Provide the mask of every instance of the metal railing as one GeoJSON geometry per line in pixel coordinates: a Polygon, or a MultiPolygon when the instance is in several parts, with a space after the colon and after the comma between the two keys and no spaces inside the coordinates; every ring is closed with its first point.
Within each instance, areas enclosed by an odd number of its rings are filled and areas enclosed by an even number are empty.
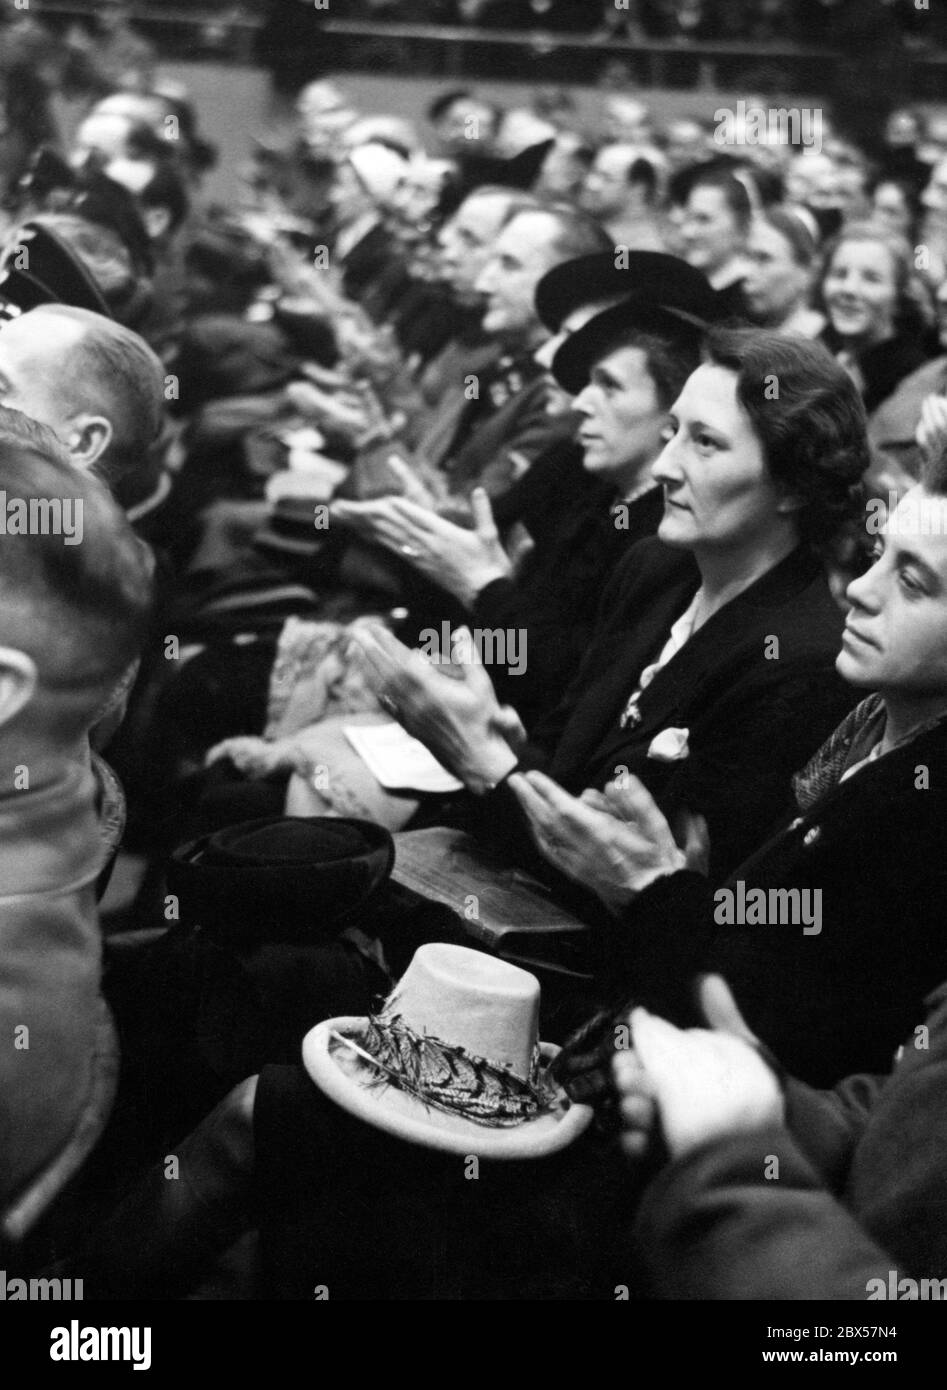
{"type": "MultiPolygon", "coordinates": [[[[823,85],[846,54],[809,45],[721,40],[603,38],[538,30],[514,32],[466,26],[335,20],[327,9],[318,30],[331,43],[331,67],[355,68],[367,62],[372,69],[430,76],[516,76],[528,80],[597,82],[608,64],[624,63],[641,85],[716,87],[776,73],[788,88],[801,82],[810,89],[823,85]]],[[[226,3],[217,8],[138,4],[129,7],[134,26],[172,56],[212,56],[233,60],[260,59],[256,38],[266,22],[260,15],[226,3]]],[[[916,95],[940,96],[947,60],[947,50],[920,50],[904,46],[905,69],[928,89],[916,95]]],[[[37,9],[38,17],[85,19],[95,16],[95,0],[53,1],[37,9]]]]}

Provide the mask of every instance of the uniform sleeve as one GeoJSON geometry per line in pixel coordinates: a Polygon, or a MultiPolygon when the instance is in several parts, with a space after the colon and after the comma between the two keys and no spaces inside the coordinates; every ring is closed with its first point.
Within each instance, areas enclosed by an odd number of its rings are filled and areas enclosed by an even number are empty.
{"type": "Polygon", "coordinates": [[[669,1165],[647,1189],[630,1233],[630,1243],[644,1267],[649,1293],[661,1299],[780,1300],[866,1300],[876,1279],[886,1280],[893,1258],[823,1185],[820,1177],[785,1128],[775,1127],[706,1146],[669,1165]]]}

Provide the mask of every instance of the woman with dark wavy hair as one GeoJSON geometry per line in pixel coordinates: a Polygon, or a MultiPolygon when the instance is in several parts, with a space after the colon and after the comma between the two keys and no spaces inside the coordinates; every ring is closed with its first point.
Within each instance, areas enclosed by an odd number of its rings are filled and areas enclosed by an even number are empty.
{"type": "MultiPolygon", "coordinates": [[[[382,632],[359,634],[389,708],[476,794],[488,815],[482,821],[510,848],[523,812],[544,859],[543,874],[565,890],[574,833],[580,837],[585,810],[615,778],[639,777],[669,817],[686,808],[709,822],[713,873],[730,870],[786,808],[790,777],[853,702],[834,670],[843,617],[831,594],[828,571],[843,559],[865,510],[859,484],[868,462],[864,411],[852,381],[822,345],[772,332],[742,329],[710,332],[704,363],[691,374],[671,408],[667,441],[652,470],[664,491],[664,514],[656,537],[634,545],[604,592],[595,634],[579,671],[556,710],[518,744],[484,668],[457,663],[450,680],[382,632]]],[[[574,335],[560,352],[580,353],[587,328],[574,335]]],[[[528,839],[519,838],[519,857],[527,853],[528,839]]]]}
{"type": "Polygon", "coordinates": [[[826,558],[835,558],[839,541],[849,532],[853,520],[860,522],[863,503],[861,480],[866,464],[865,413],[855,393],[843,387],[838,373],[820,345],[776,332],[718,329],[711,332],[704,346],[708,363],[736,374],[736,396],[758,438],[772,482],[792,495],[795,503],[793,517],[801,539],[826,558]]]}
{"type": "Polygon", "coordinates": [[[791,493],[797,505],[792,516],[801,541],[821,557],[835,589],[862,568],[868,553],[864,520],[866,491],[863,479],[866,467],[865,411],[854,391],[840,388],[840,373],[821,346],[783,333],[718,329],[710,335],[705,346],[709,362],[736,374],[736,395],[758,438],[773,482],[791,493]]]}

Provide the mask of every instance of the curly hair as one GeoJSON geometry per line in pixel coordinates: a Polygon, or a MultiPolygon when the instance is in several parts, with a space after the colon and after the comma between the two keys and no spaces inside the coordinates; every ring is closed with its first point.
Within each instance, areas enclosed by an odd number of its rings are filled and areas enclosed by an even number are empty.
{"type": "Polygon", "coordinates": [[[701,339],[697,330],[690,330],[683,324],[679,332],[675,332],[665,325],[656,323],[653,328],[637,327],[617,331],[613,343],[599,354],[599,358],[622,347],[639,348],[645,356],[646,370],[654,385],[661,409],[669,410],[688,378],[700,363],[701,339]]]}
{"type": "Polygon", "coordinates": [[[772,480],[801,503],[796,518],[801,539],[823,558],[834,561],[850,551],[853,536],[864,533],[865,492],[863,478],[870,461],[865,410],[855,383],[820,342],[771,330],[714,328],[706,335],[706,359],[737,374],[737,399],[751,421],[772,480]]]}

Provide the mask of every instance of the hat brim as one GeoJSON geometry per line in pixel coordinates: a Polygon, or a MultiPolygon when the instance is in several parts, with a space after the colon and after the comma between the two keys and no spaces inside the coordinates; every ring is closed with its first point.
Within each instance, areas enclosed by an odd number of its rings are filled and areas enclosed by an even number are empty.
{"type": "Polygon", "coordinates": [[[97,313],[107,318],[112,318],[111,310],[96,283],[83,264],[67,244],[47,227],[28,222],[21,225],[19,247],[29,251],[30,270],[19,269],[12,254],[3,268],[2,295],[25,312],[44,304],[59,303],[97,313]]]}
{"type": "MultiPolygon", "coordinates": [[[[367,1086],[358,1078],[367,1075],[367,1065],[352,1052],[351,1071],[343,1070],[330,1048],[333,1032],[355,1037],[364,1030],[365,1018],[339,1017],[318,1024],[306,1034],[302,1046],[303,1063],[310,1077],[329,1098],[360,1120],[410,1142],[449,1153],[507,1160],[542,1158],[568,1147],[588,1126],[594,1114],[589,1106],[571,1103],[563,1092],[561,1108],[511,1128],[491,1128],[430,1107],[392,1086],[367,1086]]],[[[540,1043],[541,1055],[548,1066],[561,1049],[551,1044],[540,1043]]]]}
{"type": "Polygon", "coordinates": [[[577,308],[596,302],[625,299],[646,293],[654,303],[676,303],[684,294],[696,314],[708,318],[712,317],[715,295],[702,273],[670,253],[623,249],[621,257],[614,250],[589,254],[561,263],[547,272],[537,284],[535,302],[538,315],[550,332],[558,332],[563,321],[577,308]]]}
{"type": "MultiPolygon", "coordinates": [[[[269,941],[309,943],[334,937],[347,926],[353,925],[388,880],[395,857],[392,835],[378,823],[361,818],[271,816],[241,822],[207,834],[176,849],[167,863],[167,887],[179,899],[182,921],[201,924],[209,934],[223,933],[232,949],[252,948],[269,941]],[[302,835],[307,844],[288,851],[272,847],[288,834],[302,835]],[[261,836],[272,835],[269,848],[263,849],[261,836]]],[[[229,599],[222,595],[206,607],[220,618],[230,610],[245,616],[251,606],[259,619],[275,606],[284,620],[286,605],[293,599],[299,612],[296,586],[286,586],[285,591],[268,588],[257,594],[239,593],[229,599]]]]}
{"type": "Polygon", "coordinates": [[[672,341],[684,341],[699,338],[709,327],[708,321],[681,309],[657,305],[650,299],[638,299],[633,296],[598,314],[564,341],[553,359],[551,370],[555,379],[566,392],[575,396],[588,385],[593,365],[619,345],[624,334],[639,331],[654,334],[672,341]]]}

